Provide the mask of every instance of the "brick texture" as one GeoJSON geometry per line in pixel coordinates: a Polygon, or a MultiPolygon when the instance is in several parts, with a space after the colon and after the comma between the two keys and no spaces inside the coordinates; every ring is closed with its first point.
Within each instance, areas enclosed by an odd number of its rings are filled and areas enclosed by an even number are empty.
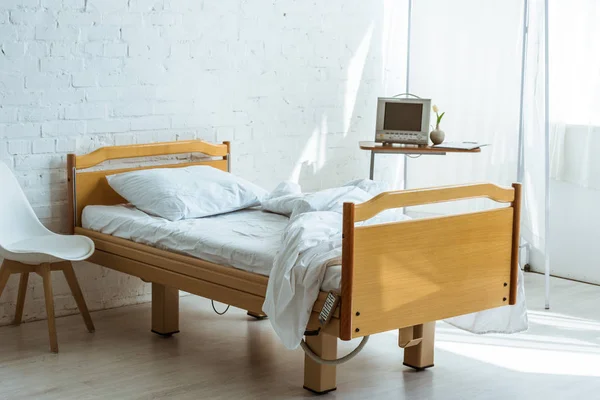
{"type": "MultiPolygon", "coordinates": [[[[100,146],[198,138],[213,141],[232,140],[232,171],[271,190],[282,179],[296,179],[309,191],[368,176],[368,155],[358,150],[357,141],[373,137],[376,97],[404,92],[404,47],[397,44],[405,32],[404,21],[389,23],[395,7],[405,7],[404,2],[371,2],[360,0],[340,0],[309,2],[288,0],[216,1],[179,0],[1,0],[0,5],[0,160],[8,164],[14,171],[40,219],[52,230],[66,232],[66,153],[86,153],[100,146]]],[[[149,288],[137,279],[82,262],[75,267],[91,310],[148,301],[149,288]]],[[[40,280],[32,277],[25,309],[25,320],[45,318],[40,280]]],[[[0,325],[12,320],[16,298],[17,278],[13,277],[0,301],[0,325]]],[[[57,315],[77,312],[62,277],[56,274],[57,315]]],[[[378,161],[378,173],[396,178],[399,174],[398,159],[389,160],[378,161]]]]}

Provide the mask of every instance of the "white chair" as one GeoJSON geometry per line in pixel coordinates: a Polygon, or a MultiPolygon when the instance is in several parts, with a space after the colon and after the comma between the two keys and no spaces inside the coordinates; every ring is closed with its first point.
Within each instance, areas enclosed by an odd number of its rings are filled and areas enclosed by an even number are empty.
{"type": "Polygon", "coordinates": [[[12,172],[4,163],[0,162],[0,255],[4,260],[0,268],[0,297],[11,274],[21,273],[14,324],[20,324],[22,316],[29,275],[32,271],[39,274],[43,279],[51,352],[58,352],[54,313],[54,306],[51,279],[51,272],[58,270],[63,272],[89,332],[94,332],[94,326],[72,266],[71,261],[85,260],[94,253],[94,244],[88,237],[55,234],[47,229],[40,223],[12,172]]]}

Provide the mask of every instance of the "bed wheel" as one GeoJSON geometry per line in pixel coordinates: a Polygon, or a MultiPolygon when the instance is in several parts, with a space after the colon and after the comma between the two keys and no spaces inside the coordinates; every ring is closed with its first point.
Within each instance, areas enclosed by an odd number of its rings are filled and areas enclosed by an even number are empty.
{"type": "Polygon", "coordinates": [[[177,333],[179,333],[179,331],[171,332],[167,333],[163,333],[153,330],[150,331],[160,337],[165,338],[169,338],[173,335],[177,333]]]}
{"type": "Polygon", "coordinates": [[[247,315],[257,320],[263,320],[268,318],[268,316],[264,314],[260,313],[256,313],[249,311],[248,310],[247,315]]]}

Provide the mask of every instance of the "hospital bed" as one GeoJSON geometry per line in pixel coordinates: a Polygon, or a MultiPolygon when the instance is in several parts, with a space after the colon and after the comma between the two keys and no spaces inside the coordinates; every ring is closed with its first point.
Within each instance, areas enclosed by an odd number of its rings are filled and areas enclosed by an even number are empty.
{"type": "MultiPolygon", "coordinates": [[[[404,365],[420,370],[433,366],[435,321],[455,316],[516,303],[520,206],[520,184],[505,189],[489,183],[425,189],[385,192],[362,204],[345,203],[343,207],[343,227],[342,264],[325,278],[330,287],[324,287],[314,306],[305,341],[315,354],[325,359],[336,359],[338,338],[345,341],[391,330],[399,330],[399,346],[404,348],[404,365]],[[483,211],[374,225],[354,225],[390,209],[472,198],[487,198],[506,206],[483,211]],[[331,321],[321,327],[318,318],[329,289],[338,289],[340,301],[331,321]]],[[[95,242],[96,251],[89,261],[139,278],[152,284],[152,332],[166,337],[179,332],[179,289],[246,310],[252,315],[261,317],[270,266],[267,254],[274,252],[257,240],[254,258],[252,242],[231,254],[247,253],[248,257],[217,257],[201,248],[195,253],[177,248],[176,240],[170,246],[168,238],[173,236],[166,232],[157,240],[143,236],[143,227],[154,223],[140,211],[120,204],[127,203],[108,184],[106,175],[150,168],[175,168],[196,165],[207,165],[230,172],[230,143],[215,144],[194,140],[189,141],[105,147],[84,155],[68,155],[68,200],[73,233],[87,236],[95,242]],[[97,224],[116,218],[128,221],[129,232],[120,232],[97,224]],[[141,158],[152,158],[153,165],[130,164],[122,167],[124,160],[139,162],[141,158]],[[182,162],[180,155],[194,153],[203,157],[182,162]],[[254,264],[248,267],[245,259],[253,259],[254,264]],[[96,166],[108,162],[105,168],[98,170],[96,166]],[[158,163],[157,156],[167,156],[158,163]]],[[[304,387],[316,393],[324,393],[336,389],[336,366],[318,363],[306,356],[304,372],[304,387]]],[[[255,210],[244,210],[222,217],[235,224],[237,213],[266,213],[255,210]]],[[[276,232],[286,222],[269,216],[276,232]]],[[[208,235],[204,240],[208,245],[212,236],[208,235]]]]}

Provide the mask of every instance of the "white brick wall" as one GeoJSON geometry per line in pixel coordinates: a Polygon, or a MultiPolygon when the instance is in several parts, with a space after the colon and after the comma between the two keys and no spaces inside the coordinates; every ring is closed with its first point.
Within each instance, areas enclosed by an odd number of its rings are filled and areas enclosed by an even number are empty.
{"type": "MultiPolygon", "coordinates": [[[[56,231],[66,231],[66,153],[71,152],[86,153],[100,146],[195,138],[233,141],[233,171],[269,189],[282,179],[298,178],[306,189],[317,189],[368,175],[368,155],[358,151],[357,141],[373,135],[375,97],[404,91],[404,20],[390,21],[406,1],[335,0],[319,2],[274,0],[0,0],[0,159],[13,169],[42,222],[56,231]]],[[[148,300],[148,288],[137,279],[81,262],[76,269],[91,310],[148,300]]],[[[25,320],[45,317],[39,279],[33,278],[25,310],[25,320]]],[[[11,321],[16,297],[16,278],[12,278],[0,301],[0,324],[11,321]]],[[[74,313],[75,307],[61,276],[56,276],[57,314],[74,313]]],[[[378,164],[392,166],[390,177],[399,174],[396,160],[378,164]]]]}

